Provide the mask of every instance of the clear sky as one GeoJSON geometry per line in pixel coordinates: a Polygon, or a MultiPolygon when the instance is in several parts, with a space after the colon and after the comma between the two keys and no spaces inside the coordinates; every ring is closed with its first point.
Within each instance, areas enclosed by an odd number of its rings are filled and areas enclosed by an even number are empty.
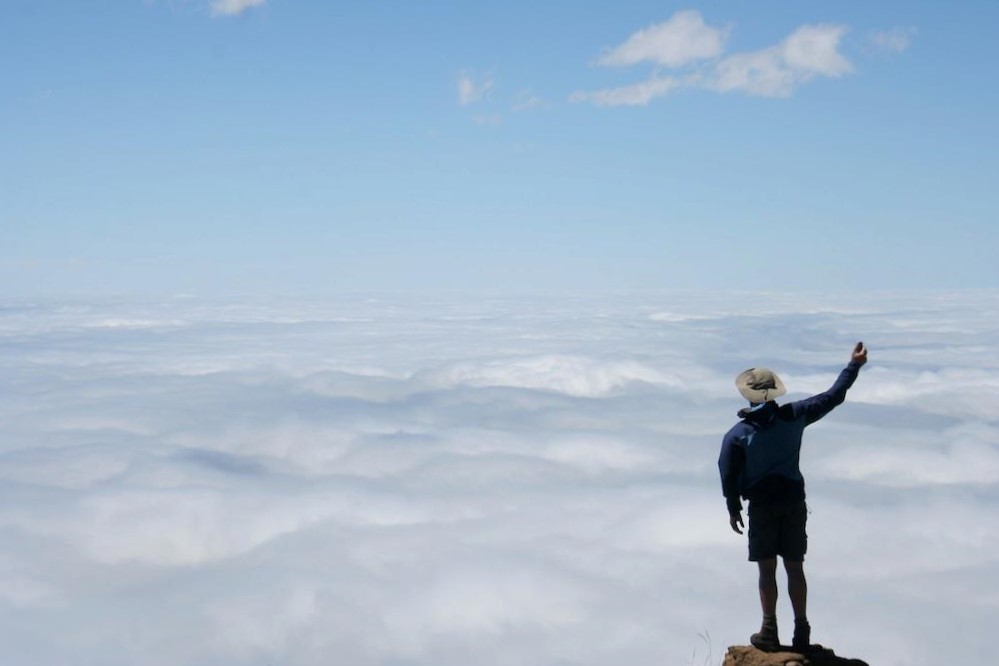
{"type": "Polygon", "coordinates": [[[4,0],[0,8],[0,295],[131,292],[336,291],[427,288],[564,289],[703,287],[798,288],[996,287],[999,143],[995,2],[785,2],[545,1],[331,2],[274,0],[98,1],[4,0]]]}

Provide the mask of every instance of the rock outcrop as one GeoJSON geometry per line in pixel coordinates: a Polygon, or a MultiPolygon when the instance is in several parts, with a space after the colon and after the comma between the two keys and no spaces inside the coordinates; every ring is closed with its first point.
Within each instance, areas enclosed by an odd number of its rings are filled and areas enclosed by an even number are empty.
{"type": "Polygon", "coordinates": [[[750,646],[733,646],[729,648],[722,666],[868,666],[867,662],[857,659],[849,659],[837,656],[833,651],[818,645],[813,645],[807,654],[792,651],[790,647],[778,652],[764,652],[750,646]]]}

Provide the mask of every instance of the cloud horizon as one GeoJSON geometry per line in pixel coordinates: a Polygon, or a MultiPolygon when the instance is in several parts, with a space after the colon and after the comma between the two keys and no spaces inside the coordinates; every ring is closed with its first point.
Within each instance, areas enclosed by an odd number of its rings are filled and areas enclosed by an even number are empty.
{"type": "Polygon", "coordinates": [[[729,531],[716,468],[719,440],[741,406],[732,378],[747,365],[766,364],[781,372],[793,398],[828,388],[859,335],[868,343],[872,358],[843,406],[809,431],[802,455],[811,506],[809,567],[815,632],[840,653],[882,663],[901,656],[914,665],[939,663],[942,656],[970,658],[990,640],[990,632],[974,630],[973,607],[991,602],[976,582],[999,572],[999,535],[989,518],[999,503],[999,431],[993,406],[999,397],[992,291],[876,295],[674,294],[563,298],[421,299],[386,295],[336,299],[7,301],[0,310],[0,359],[7,399],[0,408],[0,524],[5,530],[0,608],[6,652],[24,663],[127,664],[327,664],[330,656],[359,666],[399,662],[442,665],[484,662],[676,664],[704,647],[697,634],[709,631],[716,651],[745,642],[757,612],[755,580],[741,541],[729,531]],[[930,598],[948,632],[965,630],[961,649],[923,629],[930,598]]]}

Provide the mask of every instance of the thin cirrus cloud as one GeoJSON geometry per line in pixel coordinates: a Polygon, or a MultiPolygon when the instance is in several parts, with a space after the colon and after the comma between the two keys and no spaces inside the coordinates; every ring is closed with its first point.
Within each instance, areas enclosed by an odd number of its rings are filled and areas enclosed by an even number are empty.
{"type": "Polygon", "coordinates": [[[894,53],[901,53],[907,50],[917,33],[917,29],[913,27],[896,27],[891,29],[882,31],[876,31],[870,35],[870,45],[873,50],[881,52],[894,53]]]}
{"type": "MultiPolygon", "coordinates": [[[[493,109],[486,112],[480,112],[472,115],[472,120],[475,124],[487,126],[496,126],[502,124],[504,119],[504,114],[494,109],[495,105],[492,99],[492,94],[495,88],[495,80],[489,75],[476,76],[468,72],[462,72],[457,79],[457,101],[460,106],[493,109]]],[[[510,102],[509,111],[513,113],[522,113],[534,110],[544,106],[545,102],[542,98],[528,89],[520,89],[510,102]]]]}
{"type": "Polygon", "coordinates": [[[684,86],[683,80],[675,77],[664,77],[654,76],[647,80],[621,87],[590,92],[576,92],[569,98],[572,102],[589,101],[599,106],[625,106],[646,105],[654,99],[665,95],[671,91],[684,86]]]}
{"type": "Polygon", "coordinates": [[[457,97],[459,105],[466,106],[482,101],[494,87],[494,82],[492,78],[488,76],[484,76],[477,78],[467,72],[461,72],[457,80],[457,97]]]}
{"type": "Polygon", "coordinates": [[[845,404],[810,430],[801,461],[809,484],[813,619],[838,653],[887,664],[907,645],[912,666],[973,660],[991,645],[992,632],[979,615],[993,601],[980,582],[999,576],[999,427],[994,416],[999,393],[994,291],[857,295],[680,293],[505,299],[370,296],[307,300],[202,301],[198,299],[0,302],[0,530],[0,639],[11,662],[131,665],[282,663],[291,666],[354,664],[574,663],[584,665],[685,663],[707,629],[716,652],[745,639],[746,620],[759,605],[743,539],[730,532],[715,467],[720,439],[741,406],[731,378],[756,362],[779,369],[794,398],[827,388],[860,335],[873,355],[845,404]]]}
{"type": "Polygon", "coordinates": [[[210,0],[210,8],[213,16],[233,16],[238,15],[251,8],[265,4],[266,0],[210,0]]]}
{"type": "Polygon", "coordinates": [[[522,112],[538,108],[544,105],[544,100],[530,91],[525,89],[518,92],[510,109],[514,112],[522,112]]]}
{"type": "Polygon", "coordinates": [[[777,45],[754,51],[722,56],[725,43],[731,29],[708,26],[696,10],[685,10],[675,14],[668,21],[651,26],[632,35],[625,42],[602,55],[596,62],[602,66],[621,66],[651,63],[660,68],[680,71],[672,75],[665,75],[658,69],[646,80],[618,87],[594,91],[577,91],[570,96],[570,102],[590,102],[599,106],[627,106],[644,105],[677,89],[698,88],[723,93],[740,92],[754,96],[787,97],[800,85],[817,77],[839,77],[852,71],[852,64],[838,49],[847,28],[841,25],[818,24],[801,26],[777,45]]]}

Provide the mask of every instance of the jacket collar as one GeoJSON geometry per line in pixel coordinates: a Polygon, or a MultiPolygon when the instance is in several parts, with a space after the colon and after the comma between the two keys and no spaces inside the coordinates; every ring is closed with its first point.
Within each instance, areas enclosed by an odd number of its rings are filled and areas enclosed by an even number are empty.
{"type": "Polygon", "coordinates": [[[775,401],[768,401],[768,402],[755,405],[739,410],[738,415],[741,418],[753,424],[758,425],[766,424],[772,421],[776,417],[778,406],[775,401]]]}

